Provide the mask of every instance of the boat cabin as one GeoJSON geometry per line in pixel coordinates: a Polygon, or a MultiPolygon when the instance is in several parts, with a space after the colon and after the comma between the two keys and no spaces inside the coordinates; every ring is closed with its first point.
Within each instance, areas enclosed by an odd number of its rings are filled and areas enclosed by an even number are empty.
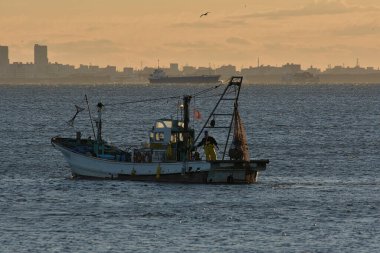
{"type": "Polygon", "coordinates": [[[190,147],[194,138],[194,129],[189,129],[185,130],[185,125],[183,121],[170,119],[160,119],[155,122],[149,134],[149,146],[152,151],[152,161],[180,161],[184,160],[188,154],[188,147],[190,147]]]}

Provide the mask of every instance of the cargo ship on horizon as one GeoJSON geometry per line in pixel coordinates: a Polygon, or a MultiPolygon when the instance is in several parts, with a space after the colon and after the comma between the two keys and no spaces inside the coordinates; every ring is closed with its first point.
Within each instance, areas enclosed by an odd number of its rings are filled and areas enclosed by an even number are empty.
{"type": "Polygon", "coordinates": [[[201,84],[206,83],[219,83],[220,81],[219,82],[220,75],[202,75],[182,76],[168,76],[162,69],[158,68],[150,75],[149,79],[150,83],[197,83],[201,84]]]}

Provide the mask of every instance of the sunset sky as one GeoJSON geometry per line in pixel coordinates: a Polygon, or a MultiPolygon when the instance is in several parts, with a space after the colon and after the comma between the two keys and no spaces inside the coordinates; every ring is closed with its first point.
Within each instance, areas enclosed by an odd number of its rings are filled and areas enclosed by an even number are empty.
{"type": "Polygon", "coordinates": [[[261,64],[278,66],[289,62],[302,64],[303,70],[311,65],[324,69],[330,64],[335,65],[355,66],[358,57],[361,66],[372,66],[376,68],[380,66],[380,0],[374,0],[223,0],[0,0],[0,45],[9,46],[9,57],[11,62],[33,62],[33,44],[47,45],[49,61],[77,65],[81,63],[104,66],[115,65],[120,69],[126,66],[138,68],[142,65],[155,67],[159,58],[161,67],[173,62],[185,65],[218,67],[222,65],[233,64],[239,69],[243,67],[256,66],[258,57],[261,64]],[[211,12],[206,16],[199,18],[206,11],[211,12]]]}

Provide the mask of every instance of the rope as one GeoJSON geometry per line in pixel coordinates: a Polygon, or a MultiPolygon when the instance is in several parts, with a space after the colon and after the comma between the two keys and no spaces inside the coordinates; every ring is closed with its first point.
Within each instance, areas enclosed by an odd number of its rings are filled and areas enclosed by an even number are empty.
{"type": "Polygon", "coordinates": [[[178,96],[179,95],[175,96],[165,97],[149,99],[137,100],[122,102],[119,103],[105,104],[105,106],[108,106],[121,105],[133,103],[148,102],[162,100],[172,99],[176,98],[180,98],[182,96],[178,96]]]}
{"type": "MultiPolygon", "coordinates": [[[[129,104],[134,103],[149,102],[162,100],[177,99],[178,99],[178,105],[176,109],[177,111],[177,117],[179,117],[179,110],[180,112],[179,106],[182,100],[182,98],[183,94],[181,95],[177,95],[165,97],[161,97],[149,99],[135,100],[116,103],[105,104],[105,106],[112,106],[129,104]]],[[[223,84],[220,84],[215,86],[207,88],[198,92],[194,93],[191,95],[194,99],[194,106],[195,104],[195,97],[202,98],[213,97],[217,94],[214,94],[206,96],[200,96],[203,94],[210,92],[218,88],[223,84]]],[[[91,124],[94,136],[95,140],[97,138],[96,137],[92,119],[91,116],[91,112],[88,101],[87,96],[86,94],[83,100],[83,102],[87,105],[87,109],[89,113],[90,119],[91,124]]],[[[194,125],[194,120],[193,123],[194,125]]]]}
{"type": "MultiPolygon", "coordinates": [[[[217,94],[207,95],[203,96],[199,96],[196,98],[208,98],[216,96],[220,97],[223,93],[219,93],[217,94]]],[[[224,94],[232,94],[235,92],[233,91],[229,91],[224,94]]]]}
{"type": "Polygon", "coordinates": [[[210,91],[218,88],[222,85],[220,84],[218,85],[217,85],[213,87],[211,87],[206,89],[193,94],[192,96],[197,96],[210,91]]]}
{"type": "MultiPolygon", "coordinates": [[[[175,99],[182,98],[183,95],[176,95],[172,96],[166,97],[161,97],[149,99],[135,100],[116,103],[105,104],[105,106],[111,106],[128,104],[133,103],[149,102],[162,100],[175,99]]],[[[220,84],[213,87],[208,88],[198,92],[191,95],[193,97],[199,96],[200,95],[211,91],[220,87],[222,85],[220,84]]]]}

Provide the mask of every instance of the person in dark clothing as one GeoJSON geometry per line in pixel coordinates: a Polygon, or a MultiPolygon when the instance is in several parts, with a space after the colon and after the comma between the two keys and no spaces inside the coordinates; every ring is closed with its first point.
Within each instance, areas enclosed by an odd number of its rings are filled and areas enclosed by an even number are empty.
{"type": "Polygon", "coordinates": [[[218,145],[216,141],[212,136],[208,135],[208,131],[205,131],[204,134],[205,134],[203,140],[202,138],[201,142],[196,146],[199,147],[203,145],[206,157],[206,160],[210,161],[211,160],[216,160],[216,154],[215,147],[219,148],[218,147],[218,145]]]}

